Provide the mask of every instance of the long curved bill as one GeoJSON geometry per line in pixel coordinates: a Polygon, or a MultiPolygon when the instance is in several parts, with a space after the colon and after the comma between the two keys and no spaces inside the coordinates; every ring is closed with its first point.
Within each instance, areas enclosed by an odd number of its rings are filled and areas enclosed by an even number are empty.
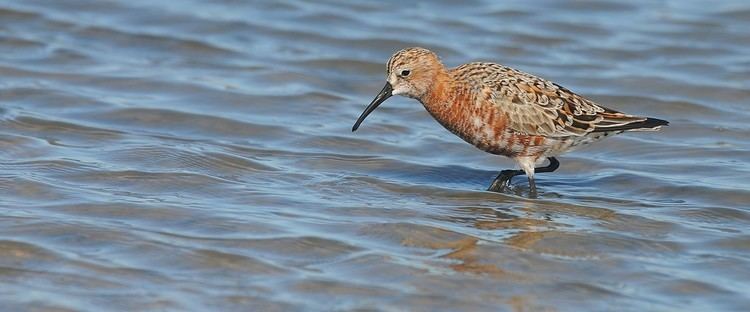
{"type": "Polygon", "coordinates": [[[372,102],[368,105],[352,127],[352,132],[356,131],[367,116],[373,111],[382,103],[387,99],[392,96],[392,92],[393,90],[391,84],[387,81],[382,90],[378,94],[372,102]]]}

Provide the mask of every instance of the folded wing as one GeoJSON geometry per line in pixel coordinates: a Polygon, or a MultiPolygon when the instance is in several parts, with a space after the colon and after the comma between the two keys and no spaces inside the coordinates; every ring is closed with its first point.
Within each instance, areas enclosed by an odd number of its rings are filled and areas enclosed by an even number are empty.
{"type": "Polygon", "coordinates": [[[541,78],[497,64],[487,63],[473,63],[465,66],[481,67],[481,71],[464,68],[467,74],[482,81],[476,85],[483,89],[481,93],[487,95],[489,100],[496,104],[500,110],[507,114],[510,128],[521,133],[554,137],[583,136],[593,132],[625,131],[630,130],[657,130],[660,126],[667,125],[668,121],[652,118],[629,115],[604,107],[584,98],[561,86],[541,78]],[[472,75],[472,72],[481,74],[472,75]]]}

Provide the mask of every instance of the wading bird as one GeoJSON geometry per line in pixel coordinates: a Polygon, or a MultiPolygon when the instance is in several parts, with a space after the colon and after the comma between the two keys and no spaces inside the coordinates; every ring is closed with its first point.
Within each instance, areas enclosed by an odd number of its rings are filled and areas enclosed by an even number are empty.
{"type": "Polygon", "coordinates": [[[668,124],[666,120],[630,115],[601,106],[557,84],[524,72],[495,63],[479,62],[469,63],[453,68],[446,68],[435,53],[423,48],[408,48],[395,53],[387,62],[387,80],[385,86],[359,117],[351,131],[356,130],[368,115],[392,95],[401,95],[418,100],[435,119],[447,129],[467,142],[486,152],[509,157],[518,163],[522,170],[502,170],[489,187],[490,191],[501,191],[508,187],[511,179],[515,176],[525,174],[528,178],[531,196],[536,196],[535,173],[555,171],[559,166],[556,156],[582,145],[588,144],[625,131],[644,130],[656,130],[668,124]],[[546,159],[550,162],[547,166],[535,168],[536,164],[546,159]]]}

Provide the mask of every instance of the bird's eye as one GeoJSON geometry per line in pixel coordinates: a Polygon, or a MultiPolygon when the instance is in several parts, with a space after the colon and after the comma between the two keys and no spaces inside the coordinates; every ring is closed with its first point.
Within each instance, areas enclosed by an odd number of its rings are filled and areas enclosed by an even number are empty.
{"type": "Polygon", "coordinates": [[[410,74],[410,70],[402,70],[400,74],[403,77],[405,77],[409,75],[410,74]]]}

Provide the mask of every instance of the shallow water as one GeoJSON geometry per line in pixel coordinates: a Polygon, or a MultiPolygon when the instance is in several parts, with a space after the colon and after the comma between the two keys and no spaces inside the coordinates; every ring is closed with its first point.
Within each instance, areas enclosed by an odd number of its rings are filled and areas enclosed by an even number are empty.
{"type": "Polygon", "coordinates": [[[510,311],[563,310],[741,310],[750,306],[750,128],[750,5],[744,0],[713,4],[678,1],[486,3],[378,3],[281,1],[258,3],[227,1],[12,1],[0,3],[0,300],[6,310],[268,310],[506,310],[510,311]],[[546,77],[614,109],[671,120],[662,132],[624,134],[561,157],[559,172],[538,175],[539,199],[527,199],[524,179],[515,179],[516,195],[483,192],[498,171],[513,166],[512,161],[478,151],[441,128],[414,100],[393,97],[367,119],[359,131],[350,133],[351,124],[383,84],[384,64],[394,50],[415,45],[433,48],[449,66],[475,60],[495,61],[546,77]]]}

